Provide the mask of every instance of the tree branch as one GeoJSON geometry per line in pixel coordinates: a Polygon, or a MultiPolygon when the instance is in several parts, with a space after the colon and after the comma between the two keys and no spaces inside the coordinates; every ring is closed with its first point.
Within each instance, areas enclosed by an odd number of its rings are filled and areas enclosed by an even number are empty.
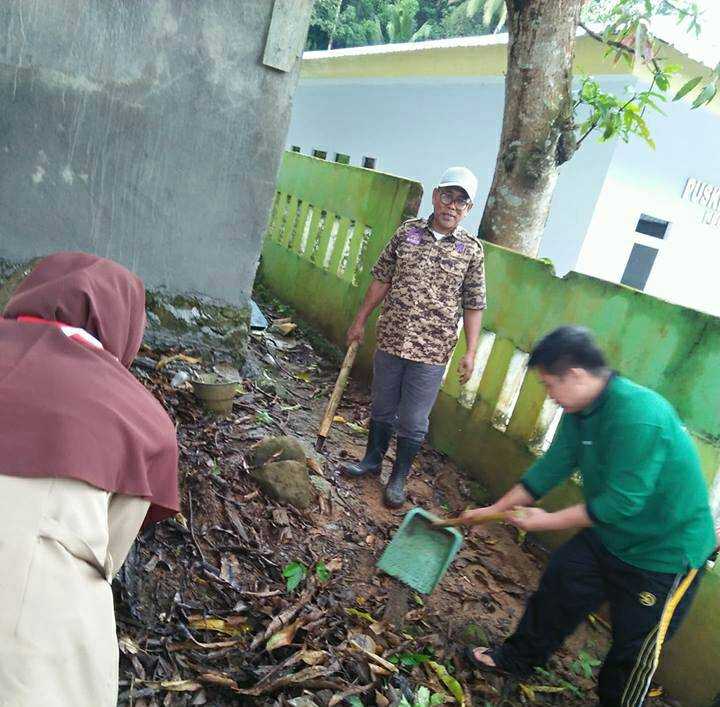
{"type": "Polygon", "coordinates": [[[577,144],[577,148],[579,149],[582,143],[596,128],[598,124],[599,120],[595,120],[591,126],[582,136],[582,137],[578,139],[577,144]]]}
{"type": "MultiPolygon", "coordinates": [[[[600,43],[617,49],[631,56],[636,57],[637,55],[637,50],[619,42],[614,40],[605,39],[603,36],[592,30],[585,24],[581,21],[579,25],[589,36],[600,43]]],[[[649,62],[652,66],[655,73],[661,73],[661,68],[656,58],[652,57],[649,62]]]]}
{"type": "Polygon", "coordinates": [[[607,40],[601,35],[588,28],[582,21],[578,24],[590,37],[601,43],[625,52],[633,56],[637,53],[632,49],[621,43],[613,40],[607,40]]]}
{"type": "Polygon", "coordinates": [[[679,15],[687,16],[694,14],[690,11],[677,6],[675,3],[668,0],[664,0],[664,4],[673,10],[679,15]]]}

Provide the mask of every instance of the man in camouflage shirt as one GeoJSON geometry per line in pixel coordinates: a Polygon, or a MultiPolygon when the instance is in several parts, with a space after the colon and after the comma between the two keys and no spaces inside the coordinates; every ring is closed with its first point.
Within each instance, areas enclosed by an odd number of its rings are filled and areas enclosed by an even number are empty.
{"type": "Polygon", "coordinates": [[[458,324],[462,313],[467,347],[459,365],[460,381],[466,383],[472,373],[483,313],[486,304],[483,249],[481,243],[458,225],[471,210],[478,180],[465,167],[452,167],[444,173],[432,196],[433,214],[427,219],[413,219],[402,224],[380,256],[372,272],[373,279],[347,336],[348,344],[363,340],[366,321],[378,304],[384,303],[377,327],[377,348],[374,358],[371,420],[366,452],[362,461],[344,466],[349,475],[380,474],[383,460],[393,435],[397,429],[397,451],[392,473],[385,491],[385,503],[391,507],[400,507],[405,501],[405,483],[414,458],[428,430],[430,411],[436,399],[448,361],[458,340],[458,324]]]}

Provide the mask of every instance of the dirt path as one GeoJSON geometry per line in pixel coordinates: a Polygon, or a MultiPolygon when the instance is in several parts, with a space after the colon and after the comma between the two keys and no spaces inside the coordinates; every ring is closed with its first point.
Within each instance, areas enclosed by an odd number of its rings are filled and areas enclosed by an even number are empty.
{"type": "MultiPolygon", "coordinates": [[[[145,350],[135,373],[156,394],[176,421],[181,447],[183,515],[148,531],[139,541],[115,584],[121,656],[120,703],[138,706],[267,704],[318,707],[339,704],[396,705],[405,693],[409,704],[425,705],[430,694],[453,703],[452,693],[473,705],[593,705],[593,674],[607,644],[607,632],[599,621],[585,624],[542,674],[523,685],[473,673],[460,657],[463,645],[497,640],[515,625],[528,592],[536,585],[544,559],[543,553],[505,525],[489,526],[470,535],[440,586],[428,597],[414,596],[403,631],[380,623],[388,599],[398,593],[395,582],[375,569],[375,563],[406,511],[417,505],[440,515],[456,514],[471,504],[467,479],[445,458],[428,448],[418,456],[409,485],[410,500],[402,511],[392,512],[382,505],[382,487],[377,479],[350,480],[337,471],[342,459],[362,453],[368,406],[366,391],[352,383],[338,413],[345,421],[334,425],[322,456],[309,464],[325,478],[328,497],[320,497],[316,508],[304,513],[264,498],[249,474],[245,454],[256,441],[268,435],[291,434],[311,445],[338,363],[319,354],[323,343],[295,332],[288,337],[276,334],[254,336],[251,349],[270,373],[253,382],[245,381],[231,418],[216,421],[205,416],[189,391],[172,389],[170,382],[181,360],[154,369],[162,356],[178,352],[145,350]],[[288,592],[286,571],[299,579],[298,587],[288,592]]],[[[649,703],[660,706],[670,703],[655,698],[649,703]]],[[[287,313],[269,310],[268,317],[287,313]]]]}

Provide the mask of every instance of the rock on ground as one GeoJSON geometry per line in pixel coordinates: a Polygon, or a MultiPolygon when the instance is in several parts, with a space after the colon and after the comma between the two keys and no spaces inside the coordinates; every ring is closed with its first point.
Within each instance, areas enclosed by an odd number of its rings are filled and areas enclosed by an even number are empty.
{"type": "Polygon", "coordinates": [[[305,463],[306,459],[306,455],[302,445],[296,438],[288,436],[282,436],[280,437],[269,437],[264,439],[252,448],[247,456],[248,463],[252,466],[257,467],[261,467],[269,462],[294,461],[305,463]]]}
{"type": "Polygon", "coordinates": [[[307,509],[313,504],[315,496],[313,486],[310,481],[305,461],[287,460],[268,463],[253,472],[253,476],[266,494],[281,502],[291,504],[300,509],[307,509]]]}

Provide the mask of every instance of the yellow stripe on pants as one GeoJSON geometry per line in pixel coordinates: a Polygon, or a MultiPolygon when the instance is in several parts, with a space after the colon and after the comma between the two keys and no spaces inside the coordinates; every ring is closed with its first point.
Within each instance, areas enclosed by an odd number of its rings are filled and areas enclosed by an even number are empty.
{"type": "Polygon", "coordinates": [[[652,679],[658,667],[662,648],[672,619],[677,607],[697,576],[698,570],[692,568],[666,602],[659,623],[649,634],[639,654],[638,659],[624,691],[621,703],[622,707],[641,707],[649,689],[652,679]],[[648,650],[654,645],[654,650],[648,650]]]}

